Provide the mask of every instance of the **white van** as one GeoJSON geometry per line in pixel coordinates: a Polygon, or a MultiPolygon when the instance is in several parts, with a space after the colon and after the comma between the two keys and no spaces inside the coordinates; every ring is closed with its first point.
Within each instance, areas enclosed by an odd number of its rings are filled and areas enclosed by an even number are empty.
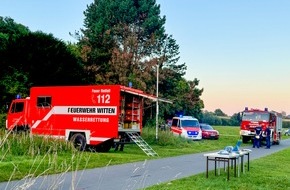
{"type": "Polygon", "coordinates": [[[172,122],[171,128],[171,132],[175,135],[183,137],[188,139],[197,140],[201,140],[202,138],[202,131],[200,127],[199,121],[195,118],[191,116],[182,116],[178,117],[173,117],[172,122]]]}

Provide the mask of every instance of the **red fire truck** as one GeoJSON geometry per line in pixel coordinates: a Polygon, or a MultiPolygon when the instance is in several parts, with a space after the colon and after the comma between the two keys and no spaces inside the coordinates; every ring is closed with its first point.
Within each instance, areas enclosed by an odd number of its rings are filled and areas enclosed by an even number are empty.
{"type": "MultiPolygon", "coordinates": [[[[243,143],[250,141],[248,140],[252,140],[255,134],[255,129],[258,125],[262,127],[262,131],[263,131],[267,130],[266,129],[268,125],[271,130],[271,143],[274,144],[279,144],[281,139],[282,129],[282,115],[279,113],[272,111],[268,111],[267,107],[263,110],[257,109],[249,109],[246,107],[241,116],[240,133],[243,143]]],[[[265,140],[265,136],[263,136],[262,140],[265,140]]]]}
{"type": "Polygon", "coordinates": [[[84,150],[87,145],[94,147],[99,151],[108,151],[116,141],[120,141],[125,142],[130,140],[126,134],[128,132],[141,134],[142,128],[142,122],[143,100],[146,98],[156,101],[156,97],[145,93],[143,91],[119,85],[92,85],[90,86],[67,86],[45,87],[33,87],[30,91],[30,97],[23,99],[17,99],[13,100],[9,108],[6,123],[6,130],[29,130],[32,135],[39,135],[65,139],[73,142],[77,149],[84,150]]]}

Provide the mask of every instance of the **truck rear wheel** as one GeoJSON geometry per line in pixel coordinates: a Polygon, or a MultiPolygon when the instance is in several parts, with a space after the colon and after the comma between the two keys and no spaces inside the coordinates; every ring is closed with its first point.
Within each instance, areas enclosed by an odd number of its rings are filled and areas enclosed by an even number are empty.
{"type": "Polygon", "coordinates": [[[71,141],[76,149],[80,151],[84,151],[86,146],[86,140],[84,136],[85,135],[79,134],[81,133],[77,133],[75,134],[71,137],[71,141]]]}

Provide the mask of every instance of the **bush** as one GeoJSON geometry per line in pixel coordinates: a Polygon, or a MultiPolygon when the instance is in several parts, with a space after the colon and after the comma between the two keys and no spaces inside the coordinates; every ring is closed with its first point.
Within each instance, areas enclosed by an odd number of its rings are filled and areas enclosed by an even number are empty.
{"type": "Polygon", "coordinates": [[[283,120],[282,124],[283,128],[290,128],[290,120],[283,120]]]}
{"type": "Polygon", "coordinates": [[[6,114],[0,114],[0,129],[5,129],[5,128],[6,123],[5,125],[6,121],[5,123],[6,119],[6,114]]]}
{"type": "Polygon", "coordinates": [[[192,140],[181,137],[179,137],[173,136],[173,135],[170,130],[158,130],[158,140],[156,143],[156,130],[151,127],[147,127],[142,129],[142,138],[149,144],[156,144],[160,146],[179,146],[183,147],[188,145],[189,144],[194,142],[192,140]]]}

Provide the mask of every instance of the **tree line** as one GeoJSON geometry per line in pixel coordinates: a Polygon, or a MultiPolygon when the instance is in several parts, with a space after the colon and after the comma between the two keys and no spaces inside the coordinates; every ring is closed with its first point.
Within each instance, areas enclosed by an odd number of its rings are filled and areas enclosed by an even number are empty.
{"type": "MultiPolygon", "coordinates": [[[[52,34],[47,34],[40,31],[33,32],[27,27],[9,17],[0,17],[0,77],[1,111],[4,112],[6,106],[18,93],[23,97],[29,96],[29,89],[34,86],[110,84],[118,84],[128,86],[129,82],[136,88],[150,94],[156,94],[157,69],[159,78],[159,97],[172,100],[174,104],[160,103],[159,116],[163,119],[171,118],[177,112],[181,111],[187,115],[191,115],[198,118],[202,118],[202,110],[205,106],[201,98],[203,88],[198,88],[199,80],[195,78],[188,80],[184,78],[187,68],[186,63],[179,63],[179,46],[173,36],[166,33],[165,27],[166,17],[160,15],[160,7],[155,0],[142,1],[138,0],[113,0],[109,1],[103,0],[96,0],[88,6],[84,13],[85,17],[83,28],[72,34],[78,42],[72,43],[55,38],[52,34]]],[[[154,103],[146,101],[144,121],[154,119],[155,115],[154,103]]]]}

